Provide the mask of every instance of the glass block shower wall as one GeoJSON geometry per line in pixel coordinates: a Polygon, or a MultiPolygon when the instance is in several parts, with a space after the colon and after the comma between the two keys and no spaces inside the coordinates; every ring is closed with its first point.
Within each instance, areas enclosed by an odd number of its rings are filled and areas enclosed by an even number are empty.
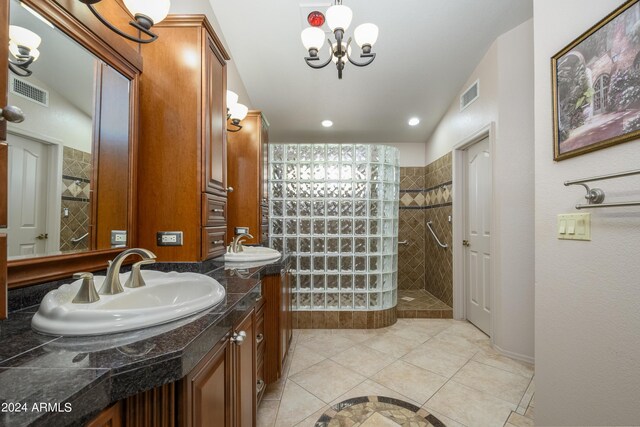
{"type": "Polygon", "coordinates": [[[379,310],[395,307],[397,299],[397,286],[399,203],[399,157],[397,148],[378,145],[310,144],[271,144],[270,149],[269,166],[270,241],[271,247],[292,255],[295,287],[292,294],[294,310],[332,311],[379,310]]]}

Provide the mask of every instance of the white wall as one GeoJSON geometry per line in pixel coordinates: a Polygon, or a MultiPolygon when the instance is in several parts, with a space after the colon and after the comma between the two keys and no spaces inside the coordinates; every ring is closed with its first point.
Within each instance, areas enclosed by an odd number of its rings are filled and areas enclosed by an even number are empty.
{"type": "MultiPolygon", "coordinates": [[[[385,145],[395,147],[399,149],[400,165],[402,167],[422,167],[426,165],[425,160],[425,143],[370,143],[368,144],[385,145]]],[[[271,141],[274,144],[289,144],[286,143],[271,141]]]]}
{"type": "Polygon", "coordinates": [[[231,58],[227,66],[227,88],[239,95],[239,102],[251,108],[260,108],[258,107],[253,107],[249,96],[233,59],[233,54],[229,49],[219,24],[211,6],[208,0],[180,0],[171,2],[170,14],[203,14],[207,16],[216,34],[224,45],[231,58]]]}
{"type": "MultiPolygon", "coordinates": [[[[621,4],[622,0],[536,0],[534,4],[535,86],[535,126],[536,310],[536,425],[545,426],[578,425],[639,425],[640,416],[640,208],[614,208],[592,211],[592,242],[558,241],[555,236],[557,214],[576,212],[573,205],[583,201],[584,189],[563,187],[564,180],[635,169],[640,165],[640,141],[630,142],[557,163],[553,163],[550,57],[621,4]]],[[[637,177],[599,183],[605,190],[615,190],[625,200],[640,199],[640,181],[637,177]]],[[[610,192],[611,200],[617,195],[610,192]]]]}
{"type": "Polygon", "coordinates": [[[25,80],[42,89],[49,91],[49,106],[45,107],[9,92],[9,105],[15,105],[22,109],[25,115],[25,122],[18,124],[10,124],[10,129],[26,130],[29,135],[52,138],[60,141],[66,146],[86,152],[92,152],[93,140],[93,127],[92,118],[72,104],[65,98],[43,82],[32,76],[25,80]]]}
{"type": "Polygon", "coordinates": [[[534,359],[534,233],[533,122],[533,24],[530,20],[497,38],[460,91],[464,91],[479,78],[480,84],[480,98],[463,111],[459,111],[459,96],[455,98],[426,145],[426,164],[430,163],[451,151],[454,146],[494,122],[496,126],[493,166],[495,204],[493,214],[496,219],[497,228],[494,233],[496,243],[494,256],[493,287],[496,297],[496,305],[493,309],[493,340],[498,349],[507,354],[526,360],[534,359]]]}

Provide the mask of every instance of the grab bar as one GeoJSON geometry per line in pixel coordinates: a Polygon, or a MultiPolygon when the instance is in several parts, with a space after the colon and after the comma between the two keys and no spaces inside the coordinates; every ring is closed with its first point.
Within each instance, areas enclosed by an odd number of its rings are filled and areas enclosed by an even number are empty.
{"type": "Polygon", "coordinates": [[[611,203],[603,203],[605,199],[605,192],[599,188],[590,188],[586,183],[588,182],[599,181],[630,176],[636,175],[640,175],[640,169],[623,172],[603,175],[587,178],[568,181],[565,181],[564,186],[578,185],[583,186],[587,192],[585,198],[589,202],[586,204],[578,204],[574,207],[578,210],[588,208],[621,207],[636,206],[640,206],[640,201],[615,202],[611,203]]]}
{"type": "Polygon", "coordinates": [[[438,245],[442,248],[448,248],[448,244],[443,244],[439,239],[435,233],[432,227],[432,221],[428,221],[427,223],[427,227],[428,227],[431,233],[437,242],[438,245]]]}
{"type": "Polygon", "coordinates": [[[75,244],[76,243],[78,243],[85,239],[89,234],[88,232],[82,236],[78,238],[71,239],[71,242],[75,244]]]}

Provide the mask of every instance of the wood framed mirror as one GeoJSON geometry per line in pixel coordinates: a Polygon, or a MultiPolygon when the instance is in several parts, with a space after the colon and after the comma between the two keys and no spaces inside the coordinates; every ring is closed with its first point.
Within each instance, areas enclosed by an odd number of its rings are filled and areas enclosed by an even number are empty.
{"type": "MultiPolygon", "coordinates": [[[[25,121],[19,124],[5,123],[8,165],[7,179],[8,218],[0,232],[7,235],[7,265],[9,289],[70,277],[74,272],[102,270],[122,249],[136,245],[136,154],[138,135],[138,90],[142,63],[138,45],[113,34],[90,13],[86,6],[76,0],[7,0],[8,9],[2,32],[10,25],[25,28],[41,37],[40,56],[29,67],[30,75],[8,71],[6,66],[0,72],[0,79],[9,83],[5,91],[9,105],[16,105],[24,111],[25,121]]],[[[120,0],[97,4],[102,14],[116,24],[126,24],[131,17],[120,0]]],[[[3,43],[3,58],[15,59],[7,43],[3,43]]]]}

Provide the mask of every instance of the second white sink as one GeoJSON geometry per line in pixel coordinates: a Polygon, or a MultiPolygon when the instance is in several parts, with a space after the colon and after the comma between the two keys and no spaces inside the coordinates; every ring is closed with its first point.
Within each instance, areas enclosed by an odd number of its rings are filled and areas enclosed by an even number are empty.
{"type": "MultiPolygon", "coordinates": [[[[193,273],[166,273],[144,269],[142,273],[147,286],[136,288],[124,288],[125,292],[114,295],[100,295],[100,300],[90,304],[75,304],[71,302],[80,288],[81,280],[62,286],[46,295],[32,321],[32,325],[35,330],[48,334],[67,336],[84,336],[116,333],[149,327],[185,317],[214,306],[223,301],[226,293],[222,285],[209,276],[193,273]]],[[[98,290],[104,280],[104,276],[95,276],[95,285],[98,290]]],[[[121,282],[125,283],[129,273],[119,275],[121,282]]]]}
{"type": "Polygon", "coordinates": [[[244,246],[242,252],[237,253],[227,252],[224,256],[224,261],[229,262],[240,263],[276,260],[280,258],[281,254],[279,251],[270,248],[249,246],[244,246]]]}

